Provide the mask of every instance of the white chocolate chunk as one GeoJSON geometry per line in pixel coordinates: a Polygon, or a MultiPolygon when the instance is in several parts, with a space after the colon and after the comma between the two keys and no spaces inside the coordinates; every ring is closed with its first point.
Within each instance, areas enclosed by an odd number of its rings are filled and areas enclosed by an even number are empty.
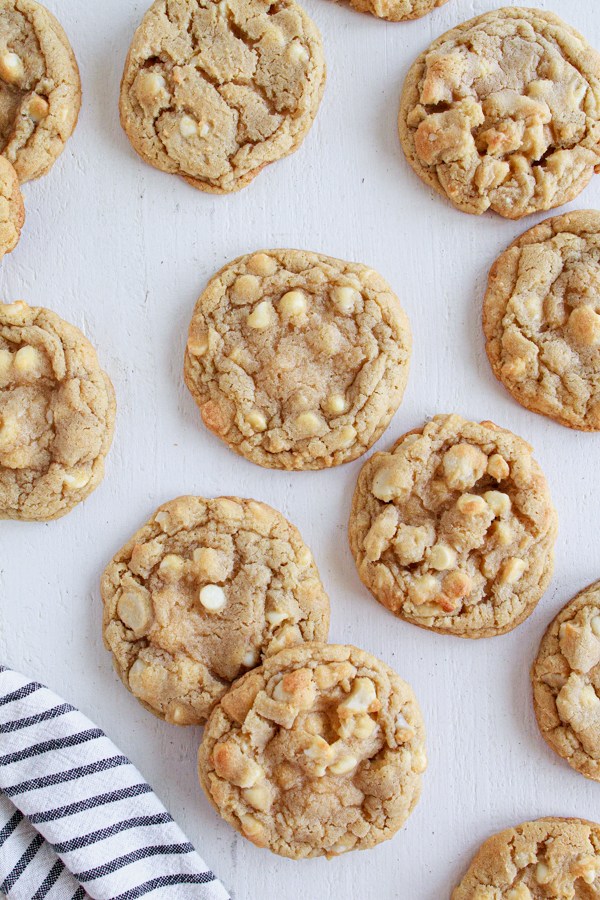
{"type": "Polygon", "coordinates": [[[309,55],[304,46],[299,42],[300,41],[295,40],[290,44],[288,51],[289,57],[294,60],[305,62],[309,59],[309,55]]]}
{"type": "Polygon", "coordinates": [[[199,591],[199,598],[200,602],[205,609],[210,612],[218,612],[226,605],[226,595],[223,589],[217,585],[206,585],[199,591]]]}
{"type": "Polygon", "coordinates": [[[254,649],[247,650],[243,658],[243,665],[247,668],[251,668],[255,667],[258,661],[259,656],[257,651],[253,648],[254,649]]]}
{"type": "MultiPolygon", "coordinates": [[[[151,100],[156,99],[162,90],[166,88],[166,83],[165,79],[161,74],[153,72],[149,72],[138,79],[136,91],[142,100],[151,100]]],[[[191,118],[189,116],[185,118],[191,118]]]]}
{"type": "Polygon", "coordinates": [[[440,543],[432,547],[429,559],[429,566],[434,569],[441,571],[446,570],[455,566],[457,558],[457,554],[455,550],[447,545],[440,543]]]}
{"type": "Polygon", "coordinates": [[[185,562],[183,558],[175,554],[167,554],[160,563],[159,572],[162,577],[170,580],[175,579],[179,579],[183,574],[185,567],[185,562]]]}
{"type": "Polygon", "coordinates": [[[257,835],[263,831],[262,826],[259,820],[254,817],[255,816],[245,814],[245,815],[240,816],[240,819],[244,833],[252,837],[257,835]]]}
{"type": "Polygon", "coordinates": [[[28,112],[31,119],[37,124],[48,116],[49,110],[49,104],[45,99],[37,95],[34,95],[29,102],[28,112]]]}
{"type": "Polygon", "coordinates": [[[271,805],[269,792],[265,785],[259,785],[243,790],[242,795],[245,801],[251,806],[259,811],[266,812],[271,805]]]}
{"type": "Polygon", "coordinates": [[[535,874],[535,878],[538,883],[542,885],[547,883],[549,878],[549,868],[545,862],[539,862],[536,867],[535,874]]]}
{"type": "Polygon", "coordinates": [[[355,289],[348,286],[334,288],[332,292],[332,299],[338,310],[345,315],[352,315],[355,311],[361,299],[361,294],[355,289]]]}
{"type": "Polygon", "coordinates": [[[257,305],[252,313],[247,317],[247,325],[251,328],[257,330],[262,330],[267,328],[272,324],[273,318],[273,310],[269,301],[262,301],[257,305]]]}
{"type": "Polygon", "coordinates": [[[316,434],[320,429],[322,422],[319,416],[312,412],[304,412],[299,415],[296,420],[296,424],[299,429],[304,435],[309,436],[316,434]]]}
{"type": "Polygon", "coordinates": [[[332,394],[327,397],[324,405],[325,411],[331,415],[340,415],[346,413],[349,408],[349,404],[344,395],[342,394],[332,394]]]}
{"type": "Polygon", "coordinates": [[[267,428],[267,419],[263,414],[257,411],[251,411],[246,417],[246,421],[254,431],[259,433],[264,432],[267,428]]]}
{"type": "Polygon", "coordinates": [[[282,315],[290,318],[299,316],[305,313],[307,309],[307,304],[305,296],[303,292],[298,290],[294,290],[284,294],[280,300],[278,306],[279,311],[282,315]]]}
{"type": "Polygon", "coordinates": [[[276,609],[266,613],[265,618],[266,620],[271,626],[276,627],[278,626],[287,619],[290,618],[289,614],[285,611],[276,609]]]}
{"type": "Polygon", "coordinates": [[[424,750],[420,749],[413,755],[412,764],[412,770],[417,774],[422,774],[426,770],[427,766],[427,758],[424,750]]]}
{"type": "Polygon", "coordinates": [[[595,615],[591,620],[590,624],[593,632],[595,636],[600,638],[600,615],[595,615]]]}
{"type": "Polygon", "coordinates": [[[480,496],[467,493],[460,495],[456,503],[456,506],[460,512],[466,516],[471,516],[480,515],[487,511],[488,506],[485,500],[480,496]]]}
{"type": "Polygon", "coordinates": [[[141,585],[138,590],[125,591],[119,599],[117,606],[118,615],[122,622],[135,633],[139,634],[145,631],[151,622],[153,617],[151,594],[145,589],[141,585]]]}
{"type": "Polygon", "coordinates": [[[377,723],[368,714],[361,714],[354,721],[353,736],[360,740],[367,740],[373,733],[377,727],[377,723]]]}
{"type": "Polygon", "coordinates": [[[75,471],[63,474],[63,483],[69,490],[77,490],[86,486],[89,482],[92,474],[85,470],[77,471],[75,471]]]}
{"type": "Polygon", "coordinates": [[[15,354],[14,361],[14,368],[19,375],[26,376],[30,376],[39,373],[42,361],[42,355],[37,349],[31,346],[24,346],[15,354]]]}
{"type": "Polygon", "coordinates": [[[336,775],[344,775],[356,768],[358,761],[356,757],[352,754],[348,754],[343,756],[335,763],[329,766],[329,771],[336,775]]]}
{"type": "Polygon", "coordinates": [[[179,125],[179,129],[182,137],[187,138],[185,139],[198,135],[198,124],[190,115],[184,115],[181,119],[179,125]]]}
{"type": "Polygon", "coordinates": [[[483,497],[495,516],[499,517],[508,513],[511,509],[511,500],[507,494],[497,491],[489,491],[484,493],[483,497]]]}
{"type": "Polygon", "coordinates": [[[513,557],[508,559],[503,566],[500,581],[505,584],[514,584],[518,582],[527,568],[527,563],[521,559],[513,557]]]}
{"type": "Polygon", "coordinates": [[[532,895],[529,889],[525,884],[521,883],[514,888],[509,891],[506,896],[506,900],[532,900],[532,895]]]}
{"type": "Polygon", "coordinates": [[[458,443],[450,448],[444,455],[442,462],[442,466],[446,482],[451,489],[465,491],[472,487],[485,474],[488,464],[488,457],[476,447],[466,443],[458,443]]]}
{"type": "Polygon", "coordinates": [[[188,339],[187,347],[190,354],[197,357],[203,356],[209,348],[209,337],[207,333],[202,335],[190,336],[188,339]]]}
{"type": "Polygon", "coordinates": [[[16,53],[10,52],[6,52],[0,59],[0,78],[8,84],[16,84],[24,75],[25,71],[22,59],[16,53]]]}
{"type": "Polygon", "coordinates": [[[489,475],[499,481],[507,478],[510,473],[510,468],[502,456],[498,454],[494,454],[488,459],[487,471],[489,475]]]}
{"type": "Polygon", "coordinates": [[[369,678],[363,677],[359,677],[354,680],[350,693],[339,705],[337,709],[338,715],[341,720],[360,714],[375,711],[379,708],[379,703],[374,684],[369,678]]]}
{"type": "Polygon", "coordinates": [[[270,276],[274,274],[277,268],[277,264],[275,260],[267,254],[263,253],[259,253],[252,257],[248,262],[247,266],[249,270],[257,275],[263,276],[270,276]]]}

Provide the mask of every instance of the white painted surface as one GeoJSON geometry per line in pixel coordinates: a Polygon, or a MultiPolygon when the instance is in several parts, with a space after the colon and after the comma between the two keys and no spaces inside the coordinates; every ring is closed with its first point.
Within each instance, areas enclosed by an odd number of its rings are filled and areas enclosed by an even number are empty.
{"type": "MultiPolygon", "coordinates": [[[[489,214],[479,218],[461,214],[417,180],[403,159],[395,128],[402,80],[416,55],[453,24],[501,5],[490,0],[455,0],[416,23],[391,25],[324,0],[303,0],[323,34],[329,76],[323,104],[301,151],[269,167],[243,192],[223,198],[197,192],[183,181],[150,168],[135,155],[118,123],[118,85],[130,39],[147,6],[145,0],[46,0],[69,34],[82,70],[84,101],[79,127],[49,177],[25,186],[27,219],[20,245],[0,268],[1,299],[48,306],[86,332],[115,385],[119,406],[116,434],[103,485],[82,505],[59,522],[46,524],[0,523],[0,660],[45,682],[95,720],[136,764],[237,900],[439,900],[449,896],[483,838],[504,827],[549,813],[599,819],[600,787],[571,770],[541,741],[532,712],[528,670],[548,621],[572,595],[600,576],[599,437],[572,432],[517,405],[493,377],[486,358],[479,321],[488,267],[513,238],[545,216],[514,224],[489,214]],[[505,637],[473,642],[433,635],[396,620],[372,599],[356,575],[345,536],[350,500],[362,460],[321,474],[269,472],[240,459],[207,432],[180,375],[186,330],[195,300],[213,272],[238,255],[264,247],[305,248],[373,266],[392,284],[410,317],[415,338],[412,369],[404,403],[378,446],[382,448],[435,413],[455,411],[474,419],[491,419],[528,439],[548,479],[561,520],[555,579],[530,620],[505,637]],[[406,826],[391,842],[332,861],[291,862],[252,847],[213,812],[197,784],[194,760],[201,732],[162,724],[144,711],[119,683],[101,641],[98,580],[107,561],[161,503],[184,493],[249,495],[272,504],[298,526],[316,557],[332,606],[331,641],[355,643],[391,664],[414,688],[426,720],[430,761],[420,802],[406,826]]],[[[596,0],[537,0],[538,7],[555,10],[600,48],[600,22],[596,0]]],[[[599,176],[569,209],[600,206],[599,176]]]]}

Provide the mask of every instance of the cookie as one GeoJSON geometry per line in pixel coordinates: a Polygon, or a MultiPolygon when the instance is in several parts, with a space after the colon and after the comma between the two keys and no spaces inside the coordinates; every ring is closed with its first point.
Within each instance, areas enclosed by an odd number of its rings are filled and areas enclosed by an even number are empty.
{"type": "Polygon", "coordinates": [[[581,592],[560,611],[546,631],[531,671],[535,712],[541,733],[548,745],[574,768],[590,779],[600,782],[600,630],[600,582],[596,582],[581,592]]]}
{"type": "Polygon", "coordinates": [[[114,391],[108,375],[101,369],[94,349],[78,329],[49,310],[18,302],[10,305],[0,304],[0,518],[42,521],[60,518],[82,501],[99,485],[104,475],[104,461],[112,441],[116,409],[114,391]]]}
{"type": "Polygon", "coordinates": [[[267,504],[236,498],[205,499],[187,496],[164,504],[111,561],[102,576],[101,593],[104,606],[103,633],[106,648],[112,651],[115,668],[124,684],[148,711],[174,725],[201,725],[235,679],[274,653],[304,641],[327,640],[329,624],[329,603],[312,556],[295,527],[267,504]]]}
{"type": "Polygon", "coordinates": [[[459,886],[453,891],[451,900],[536,900],[540,898],[555,898],[559,900],[585,900],[596,896],[600,883],[597,878],[600,871],[600,825],[583,819],[547,817],[513,827],[492,836],[484,842],[459,886]]]}
{"type": "Polygon", "coordinates": [[[292,0],[156,0],[138,27],[126,61],[121,90],[120,107],[122,125],[136,152],[147,162],[161,170],[182,176],[190,185],[209,193],[222,194],[243,189],[267,165],[298,150],[310,128],[324,91],[326,71],[320,34],[311,18],[292,0]]]}
{"type": "Polygon", "coordinates": [[[185,359],[185,379],[207,427],[237,453],[262,466],[279,469],[320,469],[347,462],[363,454],[380,437],[400,404],[407,381],[412,343],[409,321],[388,284],[371,268],[299,250],[270,250],[244,256],[227,265],[213,277],[196,305],[190,326],[185,359]]]}
{"type": "Polygon", "coordinates": [[[403,620],[434,631],[469,638],[489,637],[507,633],[527,618],[550,583],[554,562],[554,547],[558,523],[547,483],[526,441],[490,422],[469,422],[457,415],[438,415],[428,424],[400,438],[390,452],[375,453],[362,468],[352,502],[349,531],[351,549],[361,580],[379,602],[403,620]]]}
{"type": "Polygon", "coordinates": [[[47,173],[63,150],[76,125],[81,103],[81,87],[77,63],[68,39],[62,27],[50,12],[34,0],[0,0],[0,152],[13,165],[21,183],[37,178],[47,173]]]}
{"type": "Polygon", "coordinates": [[[25,213],[23,200],[17,176],[13,167],[4,157],[0,156],[0,259],[13,250],[19,241],[21,229],[25,219],[25,213]]]}
{"type": "Polygon", "coordinates": [[[426,768],[425,733],[421,712],[411,688],[387,665],[356,647],[309,643],[281,652],[236,682],[213,712],[204,733],[198,759],[199,779],[208,799],[220,815],[257,846],[296,860],[325,855],[330,858],[354,849],[368,849],[393,836],[414,809],[421,793],[421,775],[426,768]]]}
{"type": "Polygon", "coordinates": [[[352,6],[360,12],[365,12],[390,21],[403,21],[419,18],[445,4],[449,0],[349,0],[352,6]]]}
{"type": "Polygon", "coordinates": [[[404,83],[398,123],[401,142],[408,161],[419,177],[465,213],[480,214],[490,208],[510,220],[559,206],[572,200],[585,188],[595,171],[600,171],[600,56],[580,34],[551,12],[511,7],[492,11],[464,23],[441,36],[413,64],[404,83]]]}
{"type": "Polygon", "coordinates": [[[492,268],[484,304],[483,319],[487,353],[495,375],[519,403],[530,410],[550,417],[566,426],[584,431],[600,431],[600,211],[584,210],[546,220],[521,236],[501,255],[492,268]]]}

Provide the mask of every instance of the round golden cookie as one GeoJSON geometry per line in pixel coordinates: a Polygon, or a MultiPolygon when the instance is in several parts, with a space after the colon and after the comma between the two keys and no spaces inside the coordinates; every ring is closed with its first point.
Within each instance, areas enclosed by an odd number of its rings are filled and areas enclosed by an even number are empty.
{"type": "Polygon", "coordinates": [[[300,250],[270,250],[244,256],[225,266],[211,280],[194,309],[185,357],[185,381],[201,411],[203,423],[235,452],[264,467],[282,469],[322,469],[355,459],[367,450],[384,431],[401,402],[408,377],[412,340],[408,319],[388,284],[373,269],[300,250]]]}
{"type": "Polygon", "coordinates": [[[414,63],[405,81],[398,119],[400,138],[407,160],[420,178],[465,212],[479,215],[489,208],[512,220],[573,201],[600,167],[600,56],[582,36],[552,12],[512,7],[494,10],[462,24],[438,38],[414,63]]]}
{"type": "Polygon", "coordinates": [[[81,85],[77,63],[66,34],[56,18],[44,7],[33,0],[0,0],[0,152],[13,165],[21,183],[37,178],[47,173],[63,150],[76,125],[81,103],[81,85]]]}
{"type": "Polygon", "coordinates": [[[326,71],[320,34],[312,20],[295,0],[281,0],[276,4],[261,0],[155,0],[136,32],[125,65],[120,98],[121,123],[136,152],[147,162],[160,170],[180,175],[194,187],[211,193],[224,194],[244,188],[265,166],[296,151],[310,129],[324,91],[326,71]]]}
{"type": "Polygon", "coordinates": [[[103,480],[105,459],[112,441],[116,410],[114,391],[108,375],[100,368],[96,352],[79,330],[49,310],[19,302],[9,305],[0,304],[0,518],[42,521],[60,518],[88,496],[103,480]]]}
{"type": "Polygon", "coordinates": [[[387,665],[356,647],[310,643],[281,652],[236,682],[213,712],[205,730],[198,758],[199,779],[212,805],[223,818],[257,846],[295,860],[326,855],[330,858],[354,849],[368,849],[393,836],[412,812],[421,794],[421,775],[426,768],[425,731],[421,712],[411,688],[387,665]]]}
{"type": "Polygon", "coordinates": [[[25,218],[25,209],[17,175],[13,167],[4,157],[0,156],[0,259],[13,250],[19,241],[21,231],[25,218]]]}
{"type": "Polygon", "coordinates": [[[535,712],[541,733],[548,745],[574,768],[590,779],[600,782],[600,581],[584,589],[559,612],[546,631],[531,671],[535,712]]]}
{"type": "Polygon", "coordinates": [[[360,12],[365,12],[390,21],[404,21],[419,18],[429,13],[434,9],[443,5],[449,0],[349,0],[352,6],[360,12]]]}
{"type": "Polygon", "coordinates": [[[264,503],[236,498],[207,499],[185,496],[164,504],[116,555],[103,573],[101,591],[104,607],[103,632],[106,649],[111,650],[117,674],[143,706],[159,718],[176,725],[201,725],[235,679],[278,651],[304,641],[327,640],[329,624],[329,603],[311,553],[297,530],[282,515],[264,503]]]}
{"type": "Polygon", "coordinates": [[[486,349],[494,373],[519,403],[530,410],[550,417],[566,426],[585,431],[600,431],[600,211],[583,210],[546,220],[519,237],[499,258],[491,269],[483,312],[483,325],[487,340],[486,349]]]}
{"type": "Polygon", "coordinates": [[[593,822],[574,818],[547,817],[512,827],[490,837],[483,843],[461,883],[452,893],[451,900],[549,900],[591,900],[597,896],[600,889],[600,825],[593,822]]]}
{"type": "Polygon", "coordinates": [[[377,452],[363,465],[354,495],[349,525],[350,547],[362,581],[378,601],[399,617],[421,627],[466,638],[492,637],[512,630],[529,616],[551,581],[558,521],[547,483],[526,441],[490,422],[469,422],[457,415],[438,415],[428,424],[400,438],[390,452],[377,452]]]}

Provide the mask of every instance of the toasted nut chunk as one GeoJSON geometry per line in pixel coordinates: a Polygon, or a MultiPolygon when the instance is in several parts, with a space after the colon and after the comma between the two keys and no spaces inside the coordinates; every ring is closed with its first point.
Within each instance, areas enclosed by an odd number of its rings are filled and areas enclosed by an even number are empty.
{"type": "Polygon", "coordinates": [[[510,526],[505,522],[494,522],[493,527],[493,533],[499,546],[508,546],[514,539],[514,535],[510,526]]]}
{"type": "Polygon", "coordinates": [[[508,513],[511,509],[511,502],[510,498],[507,494],[497,491],[489,491],[483,494],[483,497],[485,501],[491,509],[495,516],[499,517],[508,513]]]}
{"type": "Polygon", "coordinates": [[[273,693],[274,699],[289,703],[297,709],[309,709],[315,701],[316,693],[311,671],[308,669],[301,669],[285,674],[282,679],[277,685],[273,693]]]}
{"type": "Polygon", "coordinates": [[[233,741],[226,741],[216,745],[213,754],[213,761],[217,775],[241,788],[252,788],[265,775],[261,767],[248,757],[244,755],[238,744],[233,741]]]}
{"type": "Polygon", "coordinates": [[[458,443],[451,447],[444,455],[442,462],[445,480],[451,489],[465,491],[474,485],[483,475],[487,471],[488,457],[478,449],[467,443],[458,443]]]}
{"type": "Polygon", "coordinates": [[[414,579],[408,590],[410,600],[416,605],[422,605],[433,601],[438,597],[440,590],[440,586],[438,581],[433,575],[424,575],[414,579]]]}
{"type": "Polygon", "coordinates": [[[387,506],[379,515],[375,520],[366,537],[364,543],[365,554],[367,558],[372,561],[377,561],[390,545],[391,540],[395,535],[399,519],[399,514],[397,510],[394,506],[387,506]]]}
{"type": "Polygon", "coordinates": [[[355,678],[350,694],[338,706],[337,711],[340,721],[359,714],[379,711],[381,705],[377,697],[375,687],[373,683],[369,678],[363,677],[355,678]]]}
{"type": "Polygon", "coordinates": [[[489,459],[487,467],[487,473],[498,481],[508,478],[510,473],[510,469],[503,457],[498,454],[494,454],[489,459]]]}
{"type": "Polygon", "coordinates": [[[468,596],[471,590],[472,586],[471,580],[467,574],[459,570],[456,570],[446,575],[442,583],[442,589],[445,595],[451,599],[458,600],[468,596]]]}
{"type": "Polygon", "coordinates": [[[579,344],[585,347],[597,347],[600,343],[600,317],[591,306],[586,305],[575,308],[571,313],[566,328],[568,336],[574,343],[579,344]]]}
{"type": "Polygon", "coordinates": [[[413,485],[414,476],[409,465],[404,457],[394,455],[387,465],[381,467],[377,472],[373,480],[372,492],[375,497],[387,503],[396,499],[400,499],[408,494],[413,485]]]}
{"type": "Polygon", "coordinates": [[[508,559],[503,566],[500,581],[505,584],[514,584],[519,581],[519,580],[527,568],[527,563],[518,558],[513,557],[508,559]]]}
{"type": "Polygon", "coordinates": [[[210,612],[218,612],[226,605],[226,595],[223,589],[217,585],[206,585],[199,591],[199,598],[200,602],[205,609],[210,612]]]}
{"type": "MultiPolygon", "coordinates": [[[[262,330],[267,328],[273,323],[273,309],[269,301],[262,301],[257,305],[252,313],[247,317],[247,325],[251,328],[257,330],[262,330]]],[[[252,276],[243,276],[247,278],[252,276]]]]}
{"type": "Polygon", "coordinates": [[[278,307],[279,311],[283,316],[291,318],[303,315],[307,309],[307,304],[305,294],[301,291],[290,291],[283,295],[279,302],[278,307]]]}
{"type": "Polygon", "coordinates": [[[328,690],[332,687],[344,681],[352,679],[356,676],[356,668],[348,662],[341,662],[339,663],[331,663],[317,666],[314,675],[317,686],[320,690],[328,690]]]}
{"type": "MultiPolygon", "coordinates": [[[[435,537],[435,530],[430,526],[410,526],[400,523],[397,528],[397,536],[393,543],[394,548],[394,552],[401,565],[406,566],[421,561],[425,554],[426,549],[432,544],[435,537]]],[[[392,507],[397,514],[396,509],[392,507]]]]}
{"type": "Polygon", "coordinates": [[[579,626],[571,622],[564,622],[561,626],[559,632],[559,643],[561,652],[573,670],[585,673],[589,671],[600,662],[600,640],[594,635],[591,626],[579,626]]]}
{"type": "Polygon", "coordinates": [[[452,548],[445,544],[439,543],[432,548],[429,558],[429,566],[434,569],[442,571],[451,568],[456,564],[457,556],[456,551],[452,548]]]}

